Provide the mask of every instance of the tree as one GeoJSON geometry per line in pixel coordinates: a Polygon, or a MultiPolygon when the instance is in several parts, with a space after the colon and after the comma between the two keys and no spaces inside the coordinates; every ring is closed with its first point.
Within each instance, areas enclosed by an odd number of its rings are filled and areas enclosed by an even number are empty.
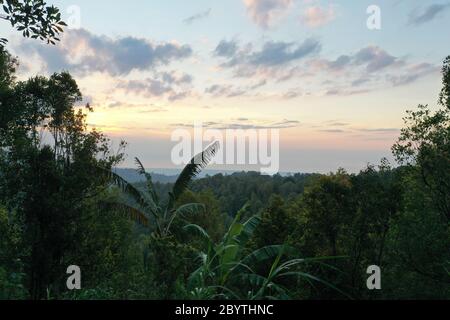
{"type": "Polygon", "coordinates": [[[261,218],[261,223],[259,223],[252,240],[258,248],[271,244],[271,245],[289,243],[290,238],[294,235],[297,221],[286,209],[283,199],[279,196],[273,196],[270,201],[268,208],[263,211],[261,218]]]}
{"type": "Polygon", "coordinates": [[[443,87],[440,94],[439,100],[439,104],[447,108],[448,109],[450,109],[450,56],[449,56],[444,60],[444,64],[442,69],[443,79],[442,81],[443,87]]]}
{"type": "Polygon", "coordinates": [[[305,240],[309,242],[316,252],[309,252],[312,254],[337,256],[342,253],[339,247],[341,240],[344,235],[344,229],[348,224],[354,211],[354,209],[351,197],[352,187],[351,181],[345,171],[340,170],[335,174],[320,177],[312,186],[306,188],[305,192],[302,198],[302,204],[305,223],[305,240]]]}
{"type": "Polygon", "coordinates": [[[448,298],[450,280],[447,269],[447,264],[450,258],[448,251],[450,244],[450,112],[449,104],[450,72],[450,56],[445,61],[442,69],[443,77],[443,87],[439,99],[439,106],[444,107],[433,112],[428,106],[420,105],[416,111],[408,111],[405,120],[405,126],[397,142],[392,149],[398,163],[402,165],[401,172],[401,183],[403,187],[403,194],[400,213],[394,226],[389,233],[388,253],[392,262],[390,273],[397,283],[386,291],[391,297],[422,298],[448,298]]]}
{"type": "Polygon", "coordinates": [[[177,208],[174,207],[180,197],[187,189],[193,178],[208,164],[219,148],[219,142],[214,142],[208,146],[205,150],[194,157],[189,164],[187,164],[180,174],[169,194],[168,200],[163,203],[159,198],[155,191],[151,175],[145,171],[144,167],[138,158],[135,159],[138,166],[138,173],[146,178],[146,190],[143,192],[112,171],[101,170],[134,201],[134,205],[123,202],[117,204],[129,209],[130,215],[139,223],[153,230],[153,235],[157,238],[164,238],[170,236],[171,232],[171,226],[176,218],[182,216],[189,214],[193,214],[204,210],[204,206],[196,203],[191,203],[185,204],[177,208]],[[149,223],[152,219],[152,224],[149,223]]]}
{"type": "Polygon", "coordinates": [[[383,159],[378,168],[372,165],[361,171],[358,175],[352,176],[353,198],[355,209],[354,213],[346,229],[347,236],[344,243],[345,249],[344,254],[349,256],[348,264],[345,268],[348,272],[349,278],[344,280],[353,292],[353,296],[363,298],[376,296],[376,292],[367,290],[366,283],[367,276],[366,272],[368,265],[377,265],[384,270],[389,263],[385,253],[388,249],[388,237],[391,230],[399,213],[402,195],[398,170],[392,170],[387,160],[383,159]]]}
{"type": "Polygon", "coordinates": [[[229,223],[231,219],[228,215],[221,210],[223,210],[211,189],[207,189],[207,190],[196,193],[189,190],[183,193],[178,200],[175,207],[179,207],[191,203],[198,203],[203,204],[205,208],[193,215],[188,215],[183,217],[183,220],[179,219],[178,223],[175,221],[174,228],[175,226],[179,229],[173,233],[177,233],[177,237],[181,237],[183,242],[184,241],[192,243],[196,239],[192,239],[192,235],[180,231],[185,224],[196,224],[205,229],[214,241],[218,241],[223,236],[226,227],[229,223]]]}
{"type": "Polygon", "coordinates": [[[402,129],[401,134],[397,142],[392,149],[397,160],[401,165],[405,165],[420,178],[427,191],[433,199],[436,206],[445,220],[450,223],[450,109],[448,106],[449,101],[450,73],[450,57],[444,62],[443,73],[443,83],[444,87],[440,96],[440,104],[445,108],[432,112],[428,106],[420,105],[416,111],[408,111],[405,120],[406,127],[402,129]]]}
{"type": "Polygon", "coordinates": [[[15,72],[18,64],[17,60],[10,55],[7,51],[2,48],[0,48],[0,88],[1,92],[8,89],[11,85],[15,79],[15,72]]]}
{"type": "MultiPolygon", "coordinates": [[[[73,78],[67,73],[54,74],[48,78],[38,77],[15,83],[13,74],[4,72],[0,83],[6,84],[0,94],[1,121],[0,132],[1,143],[0,154],[0,199],[10,213],[14,212],[23,224],[22,229],[26,249],[29,253],[24,260],[27,277],[27,287],[33,300],[45,298],[49,290],[58,295],[64,283],[61,279],[65,274],[64,258],[78,246],[81,222],[88,212],[85,206],[85,200],[95,196],[107,187],[107,180],[95,174],[93,167],[100,166],[108,168],[120,162],[123,156],[120,149],[117,154],[113,154],[107,137],[95,130],[87,131],[86,118],[82,108],[78,108],[73,105],[81,99],[81,94],[73,78]],[[41,139],[45,134],[52,137],[54,141],[41,139]]],[[[11,65],[11,60],[8,54],[3,51],[5,61],[11,65]]],[[[11,73],[15,68],[9,68],[11,73]]]]}
{"type": "MultiPolygon", "coordinates": [[[[1,7],[4,13],[0,15],[0,19],[9,21],[12,27],[21,32],[24,37],[35,39],[39,39],[51,44],[55,44],[59,40],[59,34],[63,32],[63,28],[67,24],[61,20],[61,15],[58,8],[53,6],[49,6],[42,0],[0,0],[1,7]]],[[[3,46],[8,40],[4,38],[0,38],[0,46],[3,46]]]]}
{"type": "Polygon", "coordinates": [[[144,260],[150,260],[150,270],[158,276],[154,281],[158,284],[162,299],[168,299],[173,298],[173,294],[177,287],[178,278],[183,278],[187,266],[183,258],[189,259],[191,252],[190,246],[179,242],[174,237],[171,229],[176,220],[185,216],[204,212],[205,205],[197,203],[189,203],[176,207],[177,202],[188,187],[194,177],[208,164],[219,148],[219,143],[216,141],[208,146],[205,150],[194,157],[183,169],[169,193],[167,200],[161,201],[155,191],[151,176],[145,169],[140,160],[136,158],[137,170],[140,175],[144,176],[146,181],[145,190],[142,191],[108,168],[96,167],[101,175],[107,177],[123,191],[124,195],[128,197],[128,201],[114,201],[115,205],[125,209],[133,220],[144,226],[151,236],[144,260]]]}

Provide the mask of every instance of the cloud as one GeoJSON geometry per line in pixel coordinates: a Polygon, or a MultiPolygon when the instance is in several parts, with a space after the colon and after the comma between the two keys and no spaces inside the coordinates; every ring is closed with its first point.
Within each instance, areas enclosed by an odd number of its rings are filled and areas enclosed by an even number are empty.
{"type": "Polygon", "coordinates": [[[326,96],[348,96],[366,93],[370,91],[369,89],[351,90],[344,88],[330,88],[332,89],[328,89],[325,93],[326,96]]]}
{"type": "Polygon", "coordinates": [[[266,85],[268,83],[264,78],[263,80],[245,87],[239,87],[231,85],[227,85],[215,84],[210,86],[205,89],[205,93],[209,94],[215,97],[225,97],[230,98],[242,96],[247,95],[249,91],[255,90],[266,85]]]}
{"type": "Polygon", "coordinates": [[[395,86],[400,86],[408,84],[413,82],[421,78],[433,73],[440,73],[440,67],[427,63],[421,63],[414,65],[410,66],[405,72],[404,74],[398,75],[388,76],[388,80],[395,86]]]}
{"type": "Polygon", "coordinates": [[[263,78],[265,81],[264,85],[270,81],[281,82],[288,81],[295,77],[305,76],[303,68],[299,62],[308,58],[316,56],[321,50],[322,46],[320,42],[313,38],[308,38],[301,42],[295,42],[275,41],[269,40],[264,42],[258,46],[250,42],[246,43],[240,43],[236,40],[221,40],[212,53],[213,57],[219,58],[219,68],[231,70],[235,78],[253,78],[262,83],[263,78]]]}
{"type": "Polygon", "coordinates": [[[191,75],[183,73],[184,74],[180,74],[174,71],[166,71],[162,72],[156,73],[156,77],[160,78],[165,82],[171,84],[178,84],[176,85],[184,84],[188,84],[192,83],[193,79],[191,75]]]}
{"type": "Polygon", "coordinates": [[[231,85],[213,86],[206,92],[218,96],[239,96],[250,90],[258,88],[258,84],[279,83],[287,81],[302,80],[301,91],[297,86],[277,96],[283,99],[291,99],[316,93],[320,95],[333,96],[344,96],[361,94],[394,85],[399,86],[411,83],[437,70],[433,64],[413,64],[405,57],[397,56],[378,46],[372,45],[365,46],[354,52],[342,54],[333,59],[326,59],[319,56],[322,46],[320,42],[312,37],[300,42],[266,41],[258,48],[252,43],[241,44],[236,40],[222,40],[211,54],[221,60],[219,67],[232,70],[234,78],[248,78],[257,81],[254,87],[236,88],[231,85]],[[324,77],[329,80],[323,82],[324,77]]]}
{"type": "MultiPolygon", "coordinates": [[[[241,122],[241,119],[236,122],[225,122],[227,121],[219,122],[214,122],[214,121],[202,123],[203,127],[210,129],[223,130],[228,130],[226,129],[235,130],[249,130],[253,129],[257,130],[262,129],[284,129],[298,127],[300,124],[300,122],[295,120],[289,120],[285,119],[280,121],[269,122],[265,121],[251,121],[243,117],[241,122]]],[[[195,124],[187,123],[176,123],[170,125],[173,127],[178,127],[193,128],[195,124]]]]}
{"type": "Polygon", "coordinates": [[[310,64],[313,66],[312,71],[316,73],[333,73],[339,76],[336,81],[332,81],[323,82],[322,85],[326,87],[325,91],[325,95],[331,96],[338,95],[351,95],[364,93],[389,86],[398,86],[407,85],[439,70],[435,65],[427,63],[411,63],[404,57],[397,57],[389,53],[385,50],[377,46],[367,46],[354,53],[343,55],[334,60],[318,59],[310,64]]]}
{"type": "Polygon", "coordinates": [[[250,64],[258,66],[261,65],[269,66],[280,65],[293,61],[301,59],[307,56],[320,51],[321,49],[321,43],[314,39],[310,38],[297,45],[293,43],[281,42],[266,42],[261,51],[253,53],[248,59],[250,64]]]}
{"type": "Polygon", "coordinates": [[[326,123],[328,126],[341,127],[348,126],[349,124],[350,123],[335,121],[329,121],[326,123]]]}
{"type": "Polygon", "coordinates": [[[238,49],[238,44],[236,40],[228,41],[226,40],[222,40],[218,45],[214,51],[214,55],[221,57],[232,57],[237,53],[238,49]]]}
{"type": "Polygon", "coordinates": [[[189,17],[183,20],[184,23],[187,24],[192,24],[192,23],[206,18],[209,17],[210,14],[212,10],[211,8],[210,8],[205,11],[201,12],[200,12],[189,17]]]}
{"type": "Polygon", "coordinates": [[[124,82],[120,84],[117,88],[124,89],[128,92],[143,94],[147,96],[156,96],[158,97],[170,92],[172,92],[172,88],[168,85],[162,81],[149,78],[143,80],[133,80],[124,82]]]}
{"type": "Polygon", "coordinates": [[[168,110],[162,107],[158,107],[152,104],[137,104],[119,101],[112,101],[105,105],[109,108],[114,109],[140,109],[140,110],[134,112],[142,114],[153,113],[167,112],[168,110]]]}
{"type": "Polygon", "coordinates": [[[334,8],[331,4],[328,8],[324,8],[320,6],[312,6],[305,9],[300,18],[301,22],[307,26],[313,28],[321,27],[333,21],[336,17],[336,13],[334,8]]]}
{"type": "Polygon", "coordinates": [[[362,85],[370,82],[371,81],[369,77],[361,76],[363,77],[361,77],[357,79],[352,81],[351,85],[353,86],[351,87],[358,87],[362,85]]]}
{"type": "Polygon", "coordinates": [[[321,131],[319,132],[332,133],[343,133],[347,132],[347,131],[340,129],[323,129],[318,131],[321,131]]]}
{"type": "MultiPolygon", "coordinates": [[[[396,86],[406,85],[435,72],[439,72],[439,67],[429,63],[410,63],[404,58],[394,56],[378,46],[369,46],[359,50],[353,54],[341,56],[335,60],[325,60],[316,62],[316,65],[324,71],[340,72],[346,75],[346,78],[351,80],[348,86],[353,88],[357,88],[370,85],[373,90],[373,86],[384,82],[396,86]]],[[[368,89],[346,90],[335,86],[327,91],[327,95],[353,94],[366,92],[368,89]]]]}
{"type": "Polygon", "coordinates": [[[143,80],[139,80],[121,81],[117,86],[118,89],[122,89],[129,93],[139,94],[148,97],[166,97],[170,101],[181,100],[189,96],[189,89],[192,82],[192,77],[187,74],[179,74],[173,71],[171,72],[160,72],[154,74],[153,78],[147,78],[143,80]]]}
{"type": "Polygon", "coordinates": [[[301,90],[297,89],[291,89],[282,95],[282,98],[285,99],[294,99],[303,96],[303,92],[301,90]]]}
{"type": "Polygon", "coordinates": [[[380,133],[396,133],[402,130],[398,128],[364,128],[362,129],[358,129],[358,131],[363,132],[380,133]]]}
{"type": "Polygon", "coordinates": [[[259,82],[254,84],[249,87],[250,90],[254,90],[264,86],[267,84],[267,80],[264,79],[259,82]]]}
{"type": "Polygon", "coordinates": [[[253,21],[255,23],[259,26],[266,29],[273,25],[276,20],[282,17],[285,12],[290,8],[293,3],[293,0],[243,0],[245,6],[246,6],[248,14],[253,21]]]}
{"type": "MultiPolygon", "coordinates": [[[[351,53],[342,54],[334,59],[318,58],[322,45],[317,39],[309,38],[301,42],[265,41],[259,49],[252,43],[241,45],[235,40],[230,41],[222,40],[212,54],[221,59],[220,68],[232,69],[234,77],[258,79],[260,83],[265,85],[270,81],[279,83],[299,79],[312,83],[324,76],[329,80],[332,74],[334,81],[321,81],[320,85],[322,86],[320,95],[333,96],[353,95],[365,93],[391,85],[398,86],[409,84],[437,70],[433,64],[412,64],[404,57],[395,56],[379,46],[370,45],[351,53]]],[[[244,89],[238,89],[229,85],[220,87],[212,87],[207,91],[217,96],[239,96],[252,89],[251,86],[244,89]]],[[[291,89],[278,96],[284,99],[293,99],[305,95],[305,92],[313,92],[308,86],[302,86],[303,90],[291,89]]],[[[258,87],[257,82],[254,89],[258,87]]]]}
{"type": "Polygon", "coordinates": [[[366,72],[370,73],[374,73],[386,68],[396,66],[400,66],[406,62],[402,59],[394,56],[378,46],[370,45],[359,50],[353,54],[341,55],[335,60],[328,60],[316,61],[316,66],[323,67],[332,71],[340,71],[357,66],[361,66],[364,67],[366,72]]]}
{"type": "Polygon", "coordinates": [[[151,70],[162,65],[167,65],[174,61],[181,60],[191,56],[192,50],[190,46],[166,42],[160,43],[152,42],[146,39],[131,37],[124,37],[115,39],[108,37],[95,35],[84,29],[78,30],[69,30],[65,33],[61,43],[57,46],[49,46],[36,42],[27,40],[23,40],[18,47],[18,51],[29,56],[34,54],[38,55],[45,64],[47,71],[52,72],[63,70],[67,70],[75,74],[79,74],[83,75],[94,72],[98,72],[107,73],[113,76],[121,76],[126,75],[135,70],[142,71],[151,70]]]}
{"type": "Polygon", "coordinates": [[[332,69],[338,70],[341,69],[346,66],[351,62],[352,59],[353,58],[347,55],[340,55],[336,60],[329,62],[329,67],[332,69]]]}
{"type": "Polygon", "coordinates": [[[431,21],[441,14],[446,10],[450,8],[450,3],[445,3],[443,4],[432,4],[420,11],[415,11],[410,14],[409,20],[409,24],[412,25],[418,26],[426,23],[431,21]]]}
{"type": "Polygon", "coordinates": [[[242,75],[246,73],[255,74],[255,68],[268,68],[288,65],[289,63],[297,61],[320,52],[321,48],[321,44],[317,39],[309,38],[300,43],[277,41],[266,41],[259,50],[254,50],[253,44],[249,43],[243,46],[239,46],[236,41],[221,41],[214,51],[214,55],[218,56],[226,60],[220,66],[226,68],[238,68],[237,73],[242,75]]]}
{"type": "Polygon", "coordinates": [[[369,72],[375,72],[387,67],[395,64],[401,62],[398,58],[393,56],[389,54],[384,50],[377,46],[369,46],[364,48],[357,52],[353,58],[354,62],[358,65],[362,64],[366,65],[366,70],[369,72]]]}
{"type": "Polygon", "coordinates": [[[223,85],[215,84],[205,89],[205,93],[209,94],[215,97],[227,97],[229,98],[241,96],[246,94],[246,90],[237,88],[231,85],[223,85]]]}

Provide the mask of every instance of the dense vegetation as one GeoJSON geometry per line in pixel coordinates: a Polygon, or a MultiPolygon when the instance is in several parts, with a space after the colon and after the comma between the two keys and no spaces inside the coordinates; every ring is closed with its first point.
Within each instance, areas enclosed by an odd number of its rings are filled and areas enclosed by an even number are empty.
{"type": "Polygon", "coordinates": [[[407,113],[404,129],[392,149],[399,166],[395,167],[383,159],[379,165],[371,165],[357,174],[350,174],[342,169],[327,175],[264,176],[253,172],[193,179],[214,155],[218,146],[213,144],[186,166],[174,184],[153,183],[151,177],[137,159],[137,172],[144,177],[146,183],[132,184],[117,175],[112,168],[123,160],[124,143],[112,151],[108,138],[100,132],[87,130],[85,113],[94,111],[90,106],[76,107],[83,98],[75,80],[65,72],[18,82],[14,76],[18,61],[2,48],[0,54],[0,299],[349,299],[450,299],[450,57],[444,61],[442,92],[436,110],[423,105],[407,113]],[[66,268],[71,264],[80,266],[82,271],[82,290],[69,291],[66,287],[66,268]],[[369,291],[366,286],[367,268],[376,264],[382,269],[382,290],[369,291]]]}

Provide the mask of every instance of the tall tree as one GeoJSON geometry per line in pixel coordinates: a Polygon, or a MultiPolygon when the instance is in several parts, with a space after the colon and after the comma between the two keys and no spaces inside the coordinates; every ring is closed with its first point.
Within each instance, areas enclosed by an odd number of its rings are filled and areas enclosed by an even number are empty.
{"type": "Polygon", "coordinates": [[[449,106],[450,70],[450,57],[445,60],[443,68],[443,87],[439,101],[443,108],[433,112],[427,105],[420,105],[416,111],[408,111],[405,120],[406,127],[402,129],[401,134],[397,142],[392,149],[397,161],[401,164],[407,166],[419,176],[427,191],[434,200],[435,205],[441,213],[442,217],[448,222],[450,222],[450,110],[449,106]]]}
{"type": "Polygon", "coordinates": [[[419,105],[418,110],[408,111],[405,121],[406,126],[402,131],[397,143],[392,148],[397,161],[402,165],[401,172],[401,181],[403,188],[403,194],[401,204],[401,211],[394,228],[390,231],[388,251],[391,262],[389,275],[395,278],[396,284],[386,290],[392,297],[421,298],[437,298],[448,297],[450,280],[448,270],[450,239],[450,113],[449,102],[450,73],[450,57],[445,60],[442,71],[443,75],[443,87],[439,99],[440,109],[433,111],[429,106],[419,105]]]}
{"type": "Polygon", "coordinates": [[[450,109],[450,56],[449,56],[445,59],[444,64],[442,70],[443,78],[442,82],[443,86],[442,90],[440,94],[439,101],[440,104],[448,109],[450,109]]]}
{"type": "MultiPolygon", "coordinates": [[[[60,281],[64,274],[64,256],[78,244],[80,220],[87,213],[84,209],[84,200],[96,195],[107,186],[107,181],[95,174],[93,167],[100,166],[109,168],[121,161],[123,155],[120,150],[115,155],[109,147],[109,141],[101,132],[87,130],[86,117],[83,108],[78,108],[74,104],[81,99],[81,94],[73,78],[67,73],[55,74],[50,77],[36,77],[24,82],[13,82],[13,75],[6,72],[0,83],[10,83],[0,94],[2,120],[0,130],[1,143],[0,154],[0,197],[10,212],[17,212],[24,224],[23,229],[29,253],[26,263],[30,296],[34,299],[44,298],[49,290],[59,291],[64,282],[60,281]],[[43,139],[47,136],[53,136],[53,139],[43,139]]],[[[6,54],[5,62],[9,59],[6,54]]]]}

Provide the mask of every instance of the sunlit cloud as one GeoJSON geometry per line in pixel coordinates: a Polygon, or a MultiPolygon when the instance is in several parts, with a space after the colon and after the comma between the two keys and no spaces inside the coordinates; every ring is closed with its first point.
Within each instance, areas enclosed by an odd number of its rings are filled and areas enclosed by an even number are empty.
{"type": "Polygon", "coordinates": [[[68,30],[65,34],[61,43],[57,46],[50,46],[34,41],[24,40],[18,45],[17,50],[28,55],[37,55],[45,64],[48,72],[54,72],[62,70],[68,70],[75,74],[86,75],[95,72],[101,72],[114,76],[127,75],[134,70],[146,71],[162,65],[167,65],[174,61],[182,60],[192,55],[192,50],[190,46],[167,42],[157,43],[147,39],[132,37],[113,38],[105,36],[99,36],[83,29],[78,30],[68,30]]]}
{"type": "MultiPolygon", "coordinates": [[[[239,129],[243,130],[256,129],[283,129],[294,128],[300,126],[300,122],[296,120],[290,120],[270,121],[266,121],[256,120],[252,121],[246,118],[237,118],[235,122],[219,121],[215,122],[213,121],[205,122],[201,123],[202,127],[211,129],[224,130],[231,129],[237,130],[239,129]]],[[[191,123],[175,123],[170,125],[173,127],[179,127],[192,128],[197,124],[191,123]]]]}
{"type": "Polygon", "coordinates": [[[293,0],[243,0],[244,3],[247,9],[248,14],[254,23],[263,28],[268,28],[272,26],[276,21],[282,17],[293,4],[293,0]]]}
{"type": "Polygon", "coordinates": [[[327,7],[323,7],[318,5],[314,5],[306,8],[302,13],[300,19],[302,23],[309,27],[314,28],[320,27],[325,25],[333,21],[336,17],[336,10],[334,6],[330,5],[327,7]]]}

